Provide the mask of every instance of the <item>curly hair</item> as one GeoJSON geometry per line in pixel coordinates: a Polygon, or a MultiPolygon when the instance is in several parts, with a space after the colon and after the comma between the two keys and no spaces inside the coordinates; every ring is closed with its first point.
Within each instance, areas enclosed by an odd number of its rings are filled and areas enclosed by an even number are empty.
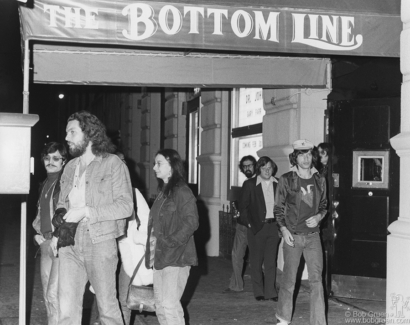
{"type": "Polygon", "coordinates": [[[73,114],[68,118],[68,122],[74,120],[78,121],[81,129],[84,134],[85,138],[84,140],[93,142],[91,149],[93,154],[97,156],[103,156],[109,153],[113,153],[117,150],[115,146],[107,135],[105,126],[96,116],[92,114],[87,111],[83,110],[73,114]]]}
{"type": "Polygon", "coordinates": [[[297,157],[302,154],[302,155],[309,152],[310,151],[312,155],[312,164],[313,166],[317,166],[318,159],[318,155],[316,147],[312,148],[314,149],[303,150],[299,150],[295,149],[292,153],[289,154],[289,158],[291,166],[296,166],[298,165],[297,161],[297,157]]]}
{"type": "Polygon", "coordinates": [[[272,159],[266,156],[260,157],[256,164],[256,175],[260,175],[261,171],[261,167],[263,167],[269,163],[271,163],[272,169],[272,176],[275,176],[277,172],[278,168],[276,164],[274,163],[272,159]]]}
{"type": "Polygon", "coordinates": [[[57,142],[48,142],[44,147],[41,153],[41,159],[44,160],[45,156],[46,156],[51,153],[55,153],[57,150],[60,153],[63,159],[63,162],[67,161],[68,155],[67,149],[65,145],[57,142]]]}
{"type": "Polygon", "coordinates": [[[170,149],[160,149],[155,156],[162,155],[169,163],[171,167],[171,172],[172,174],[168,181],[168,183],[164,183],[163,179],[158,178],[158,190],[163,192],[165,196],[171,196],[176,187],[178,187],[181,182],[186,184],[185,177],[185,173],[184,164],[179,154],[176,150],[170,149]]]}
{"type": "Polygon", "coordinates": [[[243,163],[248,160],[252,162],[253,166],[257,165],[256,164],[256,159],[251,155],[247,155],[249,156],[245,156],[240,160],[239,167],[240,171],[244,174],[245,174],[245,170],[243,168],[243,163]]]}

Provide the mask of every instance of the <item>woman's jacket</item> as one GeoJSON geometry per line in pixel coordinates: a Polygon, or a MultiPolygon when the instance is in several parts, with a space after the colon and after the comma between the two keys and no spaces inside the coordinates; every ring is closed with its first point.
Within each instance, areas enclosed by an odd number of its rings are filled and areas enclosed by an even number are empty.
{"type": "Polygon", "coordinates": [[[190,188],[185,183],[181,183],[174,188],[173,193],[167,197],[163,196],[161,191],[154,203],[158,208],[152,207],[148,223],[148,235],[146,247],[146,256],[145,261],[147,267],[152,266],[152,261],[155,269],[159,270],[169,266],[180,267],[197,265],[198,261],[193,234],[199,225],[199,218],[196,204],[196,200],[190,188]],[[153,224],[159,225],[155,232],[157,236],[155,245],[155,249],[152,249],[153,242],[153,224]]]}

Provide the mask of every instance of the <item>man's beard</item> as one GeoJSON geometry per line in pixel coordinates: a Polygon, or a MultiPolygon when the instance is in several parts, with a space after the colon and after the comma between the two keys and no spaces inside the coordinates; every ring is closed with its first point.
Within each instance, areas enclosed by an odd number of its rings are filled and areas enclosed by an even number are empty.
{"type": "Polygon", "coordinates": [[[249,170],[247,170],[245,171],[245,175],[247,178],[251,178],[253,176],[253,172],[249,170]]]}
{"type": "Polygon", "coordinates": [[[83,140],[78,144],[74,144],[73,143],[74,147],[69,146],[69,152],[71,156],[75,157],[79,157],[83,155],[86,151],[86,149],[89,143],[89,140],[83,140]]]}

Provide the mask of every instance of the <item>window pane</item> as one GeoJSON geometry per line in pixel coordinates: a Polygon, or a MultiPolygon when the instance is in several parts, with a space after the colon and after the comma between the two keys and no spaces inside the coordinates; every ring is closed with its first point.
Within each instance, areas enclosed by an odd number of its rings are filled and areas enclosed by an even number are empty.
{"type": "Polygon", "coordinates": [[[234,171],[232,183],[231,185],[236,186],[242,186],[242,184],[246,179],[245,175],[241,172],[238,166],[241,158],[248,155],[252,155],[258,161],[257,151],[262,149],[262,134],[257,134],[251,136],[241,137],[234,139],[234,155],[232,160],[236,162],[233,169],[234,171]]]}
{"type": "Polygon", "coordinates": [[[188,183],[193,184],[197,184],[198,166],[196,158],[198,155],[198,137],[199,133],[198,130],[199,126],[198,117],[199,117],[198,110],[189,114],[189,164],[188,169],[189,173],[188,178],[188,183]]]}
{"type": "Polygon", "coordinates": [[[233,127],[241,127],[254,124],[261,123],[265,114],[263,107],[262,92],[262,88],[242,88],[239,90],[238,115],[238,124],[233,127]]]}

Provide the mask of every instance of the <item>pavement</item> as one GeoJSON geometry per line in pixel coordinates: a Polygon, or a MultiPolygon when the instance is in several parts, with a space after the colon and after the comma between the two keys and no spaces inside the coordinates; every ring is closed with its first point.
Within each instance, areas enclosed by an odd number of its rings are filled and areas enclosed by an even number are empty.
{"type": "MultiPolygon", "coordinates": [[[[277,302],[265,301],[259,302],[254,299],[249,271],[245,271],[245,287],[243,293],[223,294],[223,290],[227,288],[232,269],[230,260],[220,257],[201,257],[197,267],[192,267],[187,286],[182,299],[187,325],[230,324],[241,325],[276,324],[274,316],[277,302]]],[[[19,325],[19,266],[20,206],[18,197],[0,195],[0,204],[2,208],[0,214],[0,325],[19,325]]],[[[384,324],[384,319],[379,317],[386,312],[384,301],[376,301],[340,298],[327,299],[327,317],[329,325],[338,324],[384,324]]],[[[39,257],[35,258],[35,249],[30,228],[28,226],[27,255],[27,301],[26,305],[27,317],[25,324],[35,325],[47,323],[40,279],[39,262],[39,257]]],[[[296,300],[292,324],[297,325],[309,325],[309,289],[307,284],[302,281],[296,300]]],[[[93,296],[87,291],[84,307],[83,325],[93,324],[96,317],[95,309],[92,302],[93,296]]],[[[155,325],[159,324],[155,314],[136,315],[135,324],[155,325]]]]}

